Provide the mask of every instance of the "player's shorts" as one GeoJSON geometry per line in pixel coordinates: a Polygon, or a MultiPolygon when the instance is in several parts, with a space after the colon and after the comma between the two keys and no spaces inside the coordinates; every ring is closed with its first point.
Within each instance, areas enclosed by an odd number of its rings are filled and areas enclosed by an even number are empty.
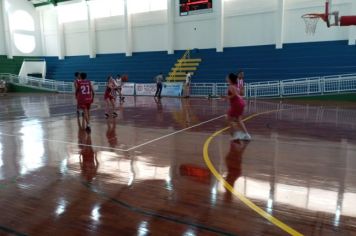
{"type": "Polygon", "coordinates": [[[111,100],[115,100],[115,96],[114,96],[110,93],[105,93],[104,98],[104,100],[109,100],[107,99],[111,100]]]}
{"type": "Polygon", "coordinates": [[[77,107],[80,109],[86,110],[84,109],[90,110],[91,106],[91,102],[80,102],[82,103],[78,103],[77,107]]]}
{"type": "Polygon", "coordinates": [[[241,102],[237,103],[233,103],[228,112],[228,116],[232,118],[236,118],[237,119],[239,117],[243,114],[245,105],[244,102],[241,102]]]}

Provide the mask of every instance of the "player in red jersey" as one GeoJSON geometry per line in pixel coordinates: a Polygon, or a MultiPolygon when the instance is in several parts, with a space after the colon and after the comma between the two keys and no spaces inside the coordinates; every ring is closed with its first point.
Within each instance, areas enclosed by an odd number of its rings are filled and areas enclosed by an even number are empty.
{"type": "Polygon", "coordinates": [[[90,124],[90,109],[92,102],[93,104],[94,96],[94,91],[92,85],[90,81],[85,78],[87,78],[87,74],[85,73],[81,73],[80,76],[81,79],[77,82],[77,95],[78,107],[83,110],[84,120],[86,124],[86,131],[89,132],[91,131],[90,124]]]}
{"type": "MultiPolygon", "coordinates": [[[[78,82],[80,79],[80,75],[79,77],[80,73],[79,72],[75,72],[74,75],[75,78],[73,83],[74,85],[75,97],[77,100],[77,93],[78,89],[77,91],[78,87],[78,82]]],[[[77,113],[78,117],[80,113],[79,109],[80,110],[78,106],[77,107],[77,113]]]]}
{"type": "Polygon", "coordinates": [[[245,104],[244,100],[240,94],[241,94],[238,84],[238,78],[235,74],[231,73],[228,76],[227,80],[229,84],[228,91],[228,97],[230,104],[230,108],[228,112],[228,119],[231,126],[232,134],[232,139],[235,140],[251,140],[251,136],[249,135],[247,130],[242,119],[242,115],[244,110],[245,104]],[[242,129],[244,133],[242,133],[238,131],[238,125],[242,129]]]}
{"type": "Polygon", "coordinates": [[[109,76],[107,79],[107,84],[104,96],[104,101],[105,99],[106,105],[105,114],[106,118],[109,118],[109,115],[110,105],[112,109],[112,114],[115,118],[117,115],[117,114],[115,111],[115,104],[116,92],[115,88],[116,88],[115,82],[112,76],[109,76]]]}

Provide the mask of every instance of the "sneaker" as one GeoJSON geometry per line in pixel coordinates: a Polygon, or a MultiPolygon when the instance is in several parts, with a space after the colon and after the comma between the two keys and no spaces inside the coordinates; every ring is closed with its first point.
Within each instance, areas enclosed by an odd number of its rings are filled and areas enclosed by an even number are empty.
{"type": "Polygon", "coordinates": [[[105,117],[108,118],[109,118],[109,114],[107,113],[105,113],[105,117]]]}
{"type": "Polygon", "coordinates": [[[243,133],[239,131],[235,132],[232,136],[231,140],[234,140],[232,141],[237,140],[241,140],[243,135],[243,133]]]}
{"type": "Polygon", "coordinates": [[[244,133],[241,139],[245,141],[250,141],[251,139],[251,138],[250,134],[246,133],[244,133]]]}
{"type": "Polygon", "coordinates": [[[119,115],[115,112],[112,113],[113,117],[117,117],[119,115]]]}
{"type": "Polygon", "coordinates": [[[91,130],[90,126],[88,126],[87,125],[86,130],[89,134],[91,131],[91,130]]]}

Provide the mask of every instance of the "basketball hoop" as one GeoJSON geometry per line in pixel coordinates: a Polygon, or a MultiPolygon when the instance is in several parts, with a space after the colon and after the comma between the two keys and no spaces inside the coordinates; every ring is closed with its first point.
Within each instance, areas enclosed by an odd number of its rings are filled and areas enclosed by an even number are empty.
{"type": "Polygon", "coordinates": [[[306,33],[310,35],[314,35],[316,31],[318,20],[319,22],[319,19],[325,20],[325,14],[320,14],[311,13],[307,14],[304,14],[302,17],[303,21],[304,20],[306,27],[306,33]]]}

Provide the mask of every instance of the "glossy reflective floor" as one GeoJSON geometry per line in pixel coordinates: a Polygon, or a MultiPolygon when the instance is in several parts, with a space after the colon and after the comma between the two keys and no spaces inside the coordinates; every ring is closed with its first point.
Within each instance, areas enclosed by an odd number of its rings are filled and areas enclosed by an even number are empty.
{"type": "Polygon", "coordinates": [[[251,143],[239,142],[231,143],[228,131],[211,139],[208,154],[212,164],[222,179],[217,179],[208,168],[203,157],[203,146],[212,134],[227,125],[223,116],[227,108],[224,100],[193,99],[189,100],[165,98],[160,102],[148,97],[128,98],[125,104],[118,106],[119,116],[114,119],[103,119],[103,105],[98,102],[93,106],[92,119],[92,133],[88,134],[81,129],[75,111],[75,101],[71,95],[8,95],[0,98],[0,235],[221,235],[289,235],[285,230],[259,215],[236,196],[237,192],[268,214],[272,215],[289,227],[303,235],[356,235],[356,104],[328,103],[305,102],[291,103],[276,101],[249,101],[245,116],[270,111],[250,119],[246,124],[253,137],[251,143]],[[224,181],[233,187],[233,192],[223,186],[224,181]]]}

